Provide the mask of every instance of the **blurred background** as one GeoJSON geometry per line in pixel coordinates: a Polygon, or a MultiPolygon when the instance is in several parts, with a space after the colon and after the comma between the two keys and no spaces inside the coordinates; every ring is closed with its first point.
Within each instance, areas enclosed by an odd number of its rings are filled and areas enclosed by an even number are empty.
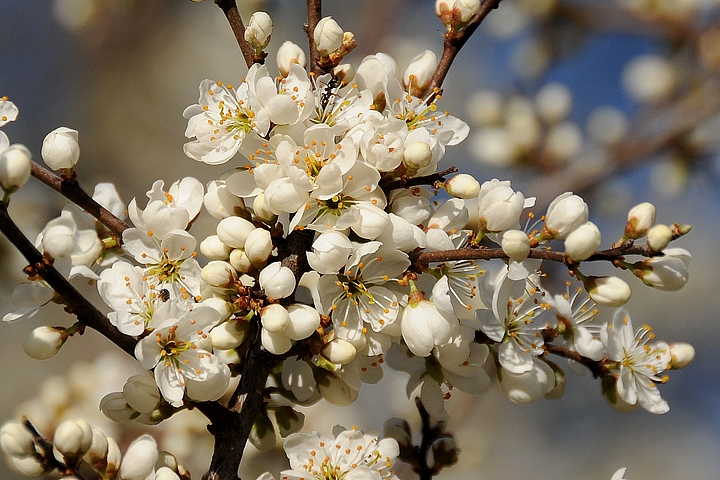
{"type": "MultiPolygon", "coordinates": [[[[453,392],[449,430],[454,432],[461,451],[459,464],[441,473],[440,479],[558,478],[608,479],[618,467],[628,467],[626,479],[720,479],[720,307],[719,190],[720,158],[720,8],[718,0],[503,0],[462,50],[448,76],[439,106],[471,124],[470,138],[447,151],[443,164],[475,175],[478,180],[508,179],[527,196],[538,196],[538,216],[557,194],[570,190],[582,194],[590,205],[591,219],[601,227],[605,249],[621,236],[629,207],[646,200],[657,205],[659,223],[693,224],[692,233],[674,244],[693,253],[690,281],[681,292],[656,292],[625,272],[623,276],[635,290],[627,307],[635,325],[651,324],[659,340],[692,342],[698,353],[693,365],[675,373],[660,390],[672,409],[660,417],[641,410],[622,415],[605,404],[597,380],[568,373],[567,391],[563,398],[522,407],[509,402],[496,388],[476,398],[453,392]]],[[[20,107],[19,119],[3,128],[12,143],[24,143],[39,160],[43,137],[61,125],[80,131],[81,159],[77,167],[79,182],[90,193],[97,182],[114,182],[125,202],[143,195],[157,178],[169,184],[189,174],[207,183],[232,166],[211,167],[184,157],[184,107],[197,102],[199,82],[207,77],[237,84],[247,70],[222,12],[210,1],[195,4],[185,0],[56,0],[41,2],[0,1],[0,92],[20,107]]],[[[126,377],[142,369],[92,331],[72,340],[58,355],[44,362],[29,359],[22,350],[22,340],[36,325],[69,325],[71,321],[58,306],[45,307],[34,319],[1,325],[0,422],[27,414],[42,432],[49,432],[60,417],[84,417],[117,437],[122,449],[143,429],[136,425],[126,434],[96,411],[100,397],[121,390],[126,377]]],[[[346,59],[356,66],[365,55],[381,51],[391,54],[403,70],[413,57],[428,48],[441,56],[443,30],[431,0],[326,1],[322,9],[355,35],[359,47],[346,59]]],[[[391,416],[405,416],[417,432],[418,417],[404,391],[406,377],[388,370],[382,383],[364,386],[356,403],[341,410],[322,402],[306,412],[306,427],[328,435],[334,424],[379,430],[391,416]]],[[[191,412],[150,431],[200,479],[209,461],[212,444],[201,415],[191,412]]],[[[275,25],[267,65],[276,74],[274,54],[285,39],[307,46],[302,27],[305,1],[239,1],[245,21],[255,9],[269,12],[275,25]]],[[[61,197],[33,180],[12,198],[10,212],[31,240],[66,202],[61,197]]],[[[11,311],[10,294],[23,279],[23,260],[0,238],[0,313],[11,311]]],[[[281,448],[261,455],[249,445],[242,478],[252,479],[269,468],[276,474],[286,466],[281,448]]],[[[197,237],[215,229],[212,221],[192,226],[197,237]]],[[[0,479],[20,478],[0,462],[0,479]]],[[[91,286],[82,286],[97,306],[103,305],[91,286]]],[[[411,472],[398,467],[400,478],[415,478],[411,472]]]]}

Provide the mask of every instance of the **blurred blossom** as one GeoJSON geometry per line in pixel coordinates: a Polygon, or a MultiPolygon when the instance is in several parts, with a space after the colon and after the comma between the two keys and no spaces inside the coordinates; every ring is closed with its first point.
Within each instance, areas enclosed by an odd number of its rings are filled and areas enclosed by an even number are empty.
{"type": "Polygon", "coordinates": [[[511,69],[522,79],[527,80],[536,79],[546,71],[551,61],[551,52],[548,45],[536,39],[529,39],[522,42],[512,54],[511,59],[511,69]]]}
{"type": "Polygon", "coordinates": [[[593,110],[588,117],[586,126],[589,137],[598,144],[603,145],[614,145],[623,139],[627,132],[628,128],[628,121],[624,113],[615,107],[609,106],[602,106],[593,110]]]}
{"type": "Polygon", "coordinates": [[[59,24],[71,31],[75,31],[80,30],[89,25],[95,19],[98,12],[97,0],[55,0],[53,6],[53,12],[59,24]]]}
{"type": "Polygon", "coordinates": [[[493,90],[478,90],[469,97],[466,109],[468,120],[482,126],[488,126],[499,123],[502,119],[504,99],[501,93],[493,90]]]}
{"type": "Polygon", "coordinates": [[[572,106],[572,94],[566,85],[558,82],[554,82],[543,86],[537,93],[535,97],[535,106],[540,117],[548,123],[554,123],[563,120],[570,113],[572,106]]]}
{"type": "Polygon", "coordinates": [[[623,86],[627,92],[636,102],[657,102],[667,98],[672,92],[676,83],[676,75],[675,68],[670,61],[658,55],[650,54],[636,57],[625,66],[622,77],[623,86]]]}
{"type": "Polygon", "coordinates": [[[689,173],[687,164],[677,157],[667,158],[652,165],[650,177],[650,185],[656,195],[672,198],[677,196],[683,193],[687,184],[689,173]]]}

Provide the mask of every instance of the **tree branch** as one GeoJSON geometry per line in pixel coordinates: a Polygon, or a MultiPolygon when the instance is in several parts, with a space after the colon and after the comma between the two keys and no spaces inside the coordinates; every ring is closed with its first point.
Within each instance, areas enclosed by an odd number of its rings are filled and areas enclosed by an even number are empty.
{"type": "Polygon", "coordinates": [[[238,9],[236,0],[215,0],[216,4],[222,9],[235,36],[237,42],[241,50],[243,57],[248,68],[254,64],[254,51],[252,47],[245,39],[245,28],[238,9]]]}
{"type": "Polygon", "coordinates": [[[24,235],[12,220],[8,213],[6,206],[0,204],[0,230],[28,261],[33,274],[39,275],[69,306],[80,322],[99,332],[127,353],[134,357],[134,351],[137,340],[132,337],[123,334],[91,303],[71,285],[67,279],[52,266],[52,262],[44,257],[24,235]]]}
{"type": "Polygon", "coordinates": [[[35,162],[31,162],[31,172],[32,176],[59,193],[80,207],[109,229],[113,233],[121,239],[123,231],[131,227],[121,220],[90,197],[86,192],[82,190],[75,179],[70,180],[64,179],[56,175],[35,162]]]}
{"type": "Polygon", "coordinates": [[[492,10],[497,8],[502,0],[484,0],[482,4],[479,12],[474,15],[465,27],[459,30],[450,30],[444,34],[444,47],[442,55],[435,72],[432,77],[429,85],[423,93],[422,99],[441,86],[455,58],[460,50],[482,22],[492,10]]]}
{"type": "Polygon", "coordinates": [[[318,23],[322,17],[322,0],[307,0],[308,21],[303,27],[308,37],[309,52],[310,54],[309,71],[316,75],[320,75],[323,73],[318,63],[320,58],[320,56],[314,37],[314,30],[318,23]]]}
{"type": "Polygon", "coordinates": [[[437,182],[444,182],[446,176],[452,173],[455,173],[459,170],[453,166],[445,170],[428,175],[418,177],[408,178],[404,176],[399,179],[385,183],[381,182],[378,184],[387,196],[392,190],[403,188],[408,188],[421,185],[433,185],[437,182]]]}

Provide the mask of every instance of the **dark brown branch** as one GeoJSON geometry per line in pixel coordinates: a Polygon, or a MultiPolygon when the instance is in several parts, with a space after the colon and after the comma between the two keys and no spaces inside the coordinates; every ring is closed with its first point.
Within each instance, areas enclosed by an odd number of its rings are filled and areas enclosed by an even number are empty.
{"type": "Polygon", "coordinates": [[[480,11],[473,16],[465,27],[459,30],[450,30],[444,34],[444,47],[442,55],[435,72],[432,77],[429,85],[424,92],[423,98],[441,86],[455,58],[461,49],[472,35],[488,14],[494,9],[498,8],[501,0],[483,0],[480,11]]]}
{"type": "Polygon", "coordinates": [[[80,322],[96,330],[130,355],[134,357],[134,351],[137,340],[132,337],[120,333],[101,312],[71,285],[34,246],[19,229],[9,216],[6,206],[0,205],[0,230],[28,261],[33,272],[38,275],[50,285],[55,291],[69,306],[80,322]]]}
{"type": "Polygon", "coordinates": [[[36,452],[36,457],[46,471],[50,471],[54,469],[64,473],[67,472],[68,468],[65,464],[56,459],[53,452],[53,447],[52,443],[48,441],[40,434],[32,423],[26,417],[22,417],[22,425],[32,434],[34,443],[39,448],[40,452],[36,452]]]}
{"type": "Polygon", "coordinates": [[[443,171],[420,177],[407,178],[403,176],[402,178],[385,183],[381,181],[379,185],[387,196],[392,190],[403,188],[409,188],[414,186],[425,185],[431,186],[438,182],[444,182],[446,176],[452,173],[455,173],[459,170],[453,166],[443,171]]]}
{"type": "Polygon", "coordinates": [[[64,179],[56,175],[35,162],[31,162],[31,175],[43,183],[61,194],[84,210],[109,229],[114,234],[121,238],[124,230],[131,227],[99,204],[94,200],[84,191],[80,187],[77,181],[64,179]]]}
{"type": "Polygon", "coordinates": [[[314,31],[322,16],[322,0],[307,0],[308,21],[303,27],[308,37],[309,52],[310,54],[309,71],[317,75],[321,75],[323,72],[319,64],[320,56],[314,37],[314,31]]]}
{"type": "Polygon", "coordinates": [[[215,438],[213,455],[209,471],[203,476],[203,480],[237,480],[237,473],[252,427],[263,409],[264,391],[268,376],[278,361],[277,357],[261,349],[259,320],[251,321],[248,329],[249,347],[243,361],[242,372],[239,384],[231,399],[227,410],[217,404],[206,402],[198,406],[213,423],[207,428],[215,438]]]}
{"type": "MultiPolygon", "coordinates": [[[[468,247],[455,250],[439,251],[431,252],[427,251],[413,252],[409,253],[410,260],[415,264],[426,265],[430,263],[464,260],[486,260],[502,258],[508,258],[501,248],[468,247]]],[[[611,262],[626,255],[639,255],[647,257],[656,256],[660,254],[650,251],[646,246],[635,246],[630,243],[622,246],[597,252],[584,261],[607,261],[611,262]]],[[[533,248],[530,252],[529,258],[549,260],[569,265],[571,262],[564,253],[540,248],[533,248]]]]}
{"type": "Polygon", "coordinates": [[[245,28],[238,9],[236,0],[216,0],[216,4],[222,9],[235,36],[237,42],[241,50],[243,57],[248,68],[254,64],[254,51],[252,47],[245,39],[245,28]]]}
{"type": "Polygon", "coordinates": [[[602,359],[598,361],[582,356],[578,352],[561,347],[550,343],[546,343],[545,348],[547,352],[556,355],[578,362],[588,368],[595,378],[615,376],[614,372],[606,366],[606,359],[602,359]]]}

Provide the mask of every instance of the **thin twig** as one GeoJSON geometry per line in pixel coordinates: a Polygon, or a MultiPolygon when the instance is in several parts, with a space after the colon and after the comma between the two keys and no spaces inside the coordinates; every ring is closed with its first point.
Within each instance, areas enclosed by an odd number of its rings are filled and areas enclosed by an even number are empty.
{"type": "Polygon", "coordinates": [[[314,31],[322,16],[322,0],[307,0],[308,21],[303,27],[308,37],[309,52],[310,54],[309,71],[316,75],[320,75],[323,73],[319,63],[320,56],[314,37],[314,31]]]}
{"type": "Polygon", "coordinates": [[[387,196],[392,190],[403,188],[409,188],[414,186],[425,185],[431,186],[438,182],[444,182],[446,176],[452,173],[455,173],[459,170],[453,166],[443,171],[424,176],[409,178],[402,177],[402,178],[385,183],[378,184],[387,196]]]}
{"type": "Polygon", "coordinates": [[[241,50],[243,57],[248,68],[254,64],[254,51],[252,47],[245,39],[245,28],[238,9],[236,0],[216,0],[216,4],[222,9],[235,36],[237,42],[241,50]]]}
{"type": "Polygon", "coordinates": [[[130,355],[134,357],[134,351],[137,340],[120,332],[101,312],[70,284],[68,280],[53,267],[51,261],[45,258],[24,235],[10,217],[6,206],[0,204],[0,230],[27,260],[33,273],[39,275],[69,306],[80,322],[96,330],[130,355]]]}
{"type": "Polygon", "coordinates": [[[77,181],[64,179],[56,175],[35,162],[31,162],[31,172],[32,176],[59,193],[80,207],[109,229],[114,234],[121,238],[124,230],[131,227],[99,204],[91,197],[87,193],[81,189],[77,181]]]}
{"type": "Polygon", "coordinates": [[[498,8],[501,0],[483,0],[480,11],[473,16],[465,27],[459,30],[450,30],[444,34],[444,47],[442,55],[435,72],[429,84],[421,98],[425,98],[430,93],[441,86],[455,58],[461,49],[489,13],[494,9],[498,8]]]}

